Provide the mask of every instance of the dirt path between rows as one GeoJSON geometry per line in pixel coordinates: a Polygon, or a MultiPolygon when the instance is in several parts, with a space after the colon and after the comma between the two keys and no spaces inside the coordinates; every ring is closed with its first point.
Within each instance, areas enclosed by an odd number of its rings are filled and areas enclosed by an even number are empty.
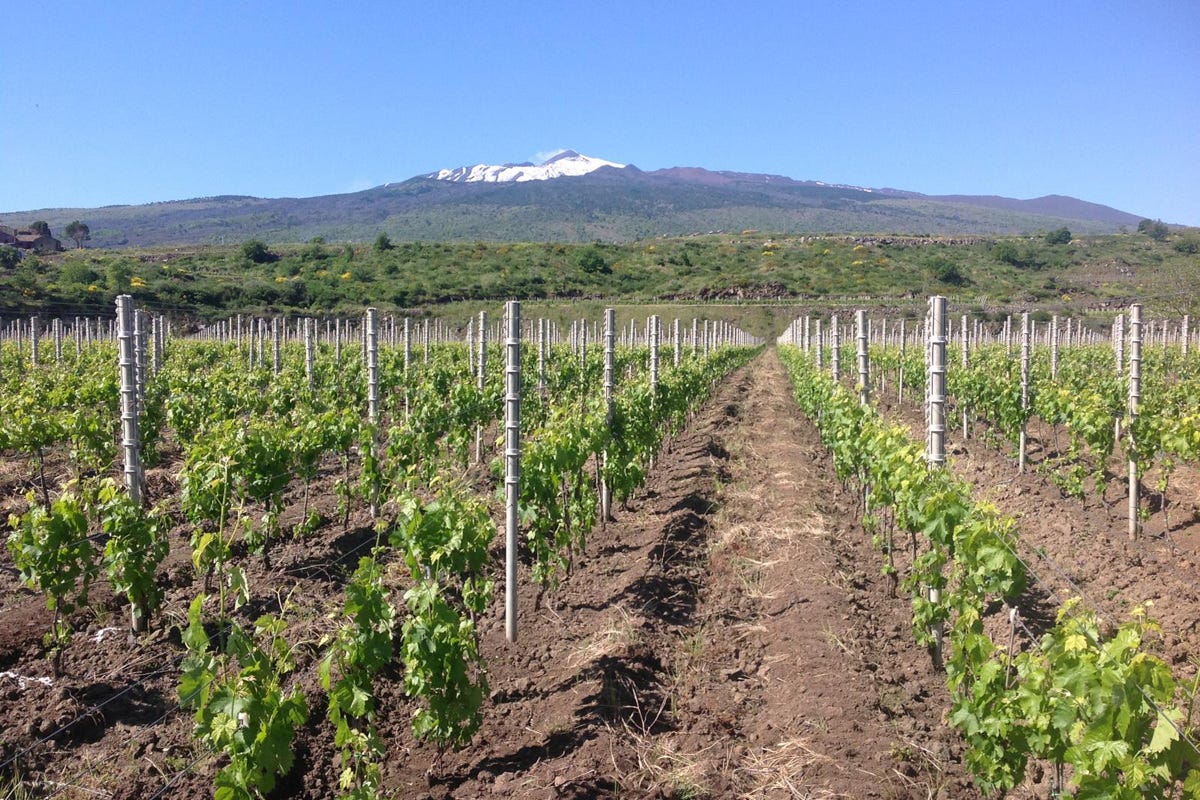
{"type": "MultiPolygon", "coordinates": [[[[852,499],[837,483],[816,433],[793,403],[782,364],[773,349],[730,377],[661,461],[646,489],[605,531],[595,533],[588,556],[556,596],[556,608],[535,612],[523,593],[522,642],[515,648],[505,645],[498,616],[486,623],[485,648],[492,671],[493,700],[475,746],[450,758],[429,794],[448,797],[873,798],[977,797],[959,761],[957,737],[940,723],[947,702],[941,676],[931,670],[926,653],[911,642],[908,602],[889,594],[867,536],[850,520],[852,499]]],[[[388,782],[406,797],[422,796],[431,752],[406,737],[407,715],[390,721],[395,761],[388,782]]]]}

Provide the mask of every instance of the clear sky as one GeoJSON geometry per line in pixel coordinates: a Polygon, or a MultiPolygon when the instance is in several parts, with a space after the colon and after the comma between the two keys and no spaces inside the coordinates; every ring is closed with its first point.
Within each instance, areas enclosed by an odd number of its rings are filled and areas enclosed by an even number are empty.
{"type": "Polygon", "coordinates": [[[657,2],[207,2],[40,2],[7,19],[0,55],[0,211],[147,202],[213,195],[307,196],[356,190],[446,167],[524,161],[563,147],[648,169],[686,165],[926,192],[1032,196],[1066,194],[1171,222],[1200,224],[1200,4],[1197,0],[1105,2],[657,2]]]}

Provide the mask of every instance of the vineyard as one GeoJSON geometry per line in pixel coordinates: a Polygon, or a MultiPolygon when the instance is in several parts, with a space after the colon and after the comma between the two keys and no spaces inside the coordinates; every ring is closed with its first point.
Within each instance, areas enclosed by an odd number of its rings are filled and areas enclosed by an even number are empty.
{"type": "Polygon", "coordinates": [[[1012,318],[1000,329],[949,315],[940,297],[920,321],[799,317],[771,347],[726,322],[603,318],[559,328],[510,304],[499,322],[482,314],[463,329],[424,319],[234,319],[189,336],[119,297],[115,319],[15,320],[0,343],[0,499],[10,526],[0,576],[0,797],[271,797],[1200,797],[1200,635],[1195,570],[1200,541],[1200,358],[1188,320],[1145,322],[1137,305],[1105,331],[1012,318]]]}

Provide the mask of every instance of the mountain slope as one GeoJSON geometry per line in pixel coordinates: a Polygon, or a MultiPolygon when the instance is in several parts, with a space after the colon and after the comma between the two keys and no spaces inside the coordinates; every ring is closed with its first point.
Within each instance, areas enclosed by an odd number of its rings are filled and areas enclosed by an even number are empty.
{"type": "Polygon", "coordinates": [[[92,246],[108,246],[235,242],[256,236],[270,242],[307,240],[319,236],[331,241],[368,241],[381,232],[403,240],[469,240],[624,241],[655,236],[752,229],[784,233],[1026,234],[1067,225],[1075,233],[1103,233],[1138,224],[1138,216],[1093,203],[1055,195],[1031,200],[963,195],[931,196],[891,189],[871,189],[794,180],[786,177],[681,167],[648,172],[567,151],[542,165],[477,166],[443,171],[355,193],[303,198],[214,197],[136,206],[112,206],[94,209],[50,209],[0,214],[0,224],[24,225],[42,218],[58,231],[75,218],[90,224],[92,246]],[[583,170],[585,174],[541,179],[531,175],[583,170]]]}

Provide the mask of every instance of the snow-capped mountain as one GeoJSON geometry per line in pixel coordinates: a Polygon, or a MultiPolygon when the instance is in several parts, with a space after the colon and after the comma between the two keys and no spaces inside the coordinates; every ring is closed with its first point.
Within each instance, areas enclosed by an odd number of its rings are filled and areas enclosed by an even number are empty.
{"type": "Polygon", "coordinates": [[[495,165],[480,164],[452,169],[444,169],[426,176],[433,179],[459,183],[480,182],[496,183],[533,181],[588,174],[602,167],[624,168],[626,165],[583,155],[571,150],[564,150],[538,165],[530,163],[495,165]]]}

